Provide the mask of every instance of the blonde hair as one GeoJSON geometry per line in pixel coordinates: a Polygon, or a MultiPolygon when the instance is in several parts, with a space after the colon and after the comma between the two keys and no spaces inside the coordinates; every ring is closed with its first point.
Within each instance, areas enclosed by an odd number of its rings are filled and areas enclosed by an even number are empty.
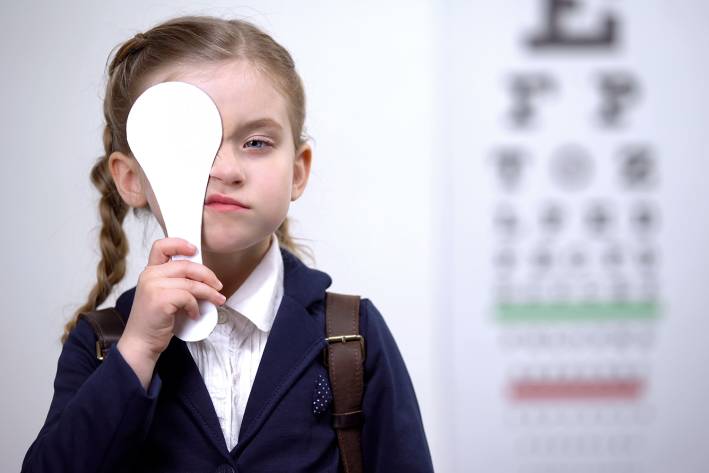
{"type": "MultiPolygon", "coordinates": [[[[103,134],[104,155],[100,156],[91,169],[90,179],[100,193],[99,212],[102,224],[99,236],[101,259],[97,266],[97,281],[89,294],[86,302],[77,309],[72,318],[66,323],[61,341],[65,342],[82,312],[94,310],[108,298],[114,286],[125,276],[128,242],[122,225],[129,209],[118,192],[108,167],[108,159],[113,150],[130,154],[126,133],[126,122],[129,111],[141,91],[143,81],[152,73],[165,66],[178,63],[217,62],[230,59],[247,60],[273,81],[274,86],[287,98],[289,117],[296,149],[308,139],[304,134],[305,104],[304,89],[291,55],[268,35],[249,22],[234,19],[230,20],[207,16],[183,16],[166,21],[143,33],[139,33],[119,46],[108,67],[108,76],[103,107],[105,122],[103,134]]],[[[289,221],[287,217],[275,232],[281,245],[299,256],[312,255],[308,248],[295,242],[289,231],[289,221]]],[[[133,208],[135,217],[143,211],[149,214],[147,207],[133,208]]]]}

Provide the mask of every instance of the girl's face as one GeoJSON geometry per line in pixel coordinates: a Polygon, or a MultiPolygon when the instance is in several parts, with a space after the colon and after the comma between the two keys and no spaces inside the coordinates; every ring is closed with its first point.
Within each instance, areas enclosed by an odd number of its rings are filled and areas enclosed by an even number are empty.
{"type": "MultiPolygon", "coordinates": [[[[202,238],[202,252],[207,253],[229,253],[244,250],[262,242],[274,232],[287,216],[289,204],[301,195],[307,182],[310,168],[311,150],[307,144],[295,149],[286,100],[274,87],[271,80],[247,61],[233,60],[226,62],[172,66],[156,73],[144,85],[143,90],[155,84],[167,81],[183,81],[199,87],[213,99],[221,115],[223,128],[223,139],[210,173],[205,200],[215,193],[229,197],[245,205],[246,209],[235,211],[222,211],[206,204],[203,213],[202,238]]],[[[165,230],[156,200],[144,173],[140,170],[140,178],[149,206],[165,230]]]]}

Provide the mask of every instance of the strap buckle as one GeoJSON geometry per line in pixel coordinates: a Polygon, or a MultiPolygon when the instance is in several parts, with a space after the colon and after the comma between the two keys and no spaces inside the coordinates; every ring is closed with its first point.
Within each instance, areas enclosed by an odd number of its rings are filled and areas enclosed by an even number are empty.
{"type": "MultiPolygon", "coordinates": [[[[339,343],[345,343],[353,341],[359,341],[362,360],[364,360],[366,354],[364,341],[364,337],[360,334],[353,334],[351,335],[341,335],[326,337],[325,340],[328,344],[339,343]]],[[[323,350],[323,361],[325,366],[328,367],[328,352],[327,348],[323,350]]]]}
{"type": "Polygon", "coordinates": [[[97,340],[95,345],[96,349],[96,356],[98,360],[103,361],[104,359],[104,351],[100,340],[97,340]]]}

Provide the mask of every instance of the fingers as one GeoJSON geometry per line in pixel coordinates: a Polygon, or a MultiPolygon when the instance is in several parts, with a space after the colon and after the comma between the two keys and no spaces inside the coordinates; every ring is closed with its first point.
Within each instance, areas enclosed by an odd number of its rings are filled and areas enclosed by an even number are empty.
{"type": "Polygon", "coordinates": [[[139,276],[144,279],[161,278],[183,278],[204,283],[220,291],[223,286],[211,269],[202,264],[197,263],[187,260],[177,260],[161,265],[153,266],[149,267],[139,276]]]}
{"type": "Polygon", "coordinates": [[[151,248],[148,260],[148,266],[163,264],[170,261],[171,256],[180,255],[193,256],[196,251],[196,247],[192,245],[184,239],[171,237],[166,237],[155,241],[151,248]]]}
{"type": "Polygon", "coordinates": [[[202,282],[219,290],[223,289],[223,284],[219,280],[212,270],[202,264],[187,260],[170,260],[171,256],[180,255],[192,256],[195,252],[196,248],[190,245],[186,240],[178,238],[164,238],[154,242],[150,252],[148,265],[141,276],[145,279],[153,277],[186,278],[202,282]]]}
{"type": "Polygon", "coordinates": [[[184,310],[190,318],[197,319],[200,314],[198,301],[195,298],[188,290],[176,290],[171,295],[166,312],[173,315],[177,314],[180,310],[184,310]]]}
{"type": "Polygon", "coordinates": [[[211,286],[201,282],[182,278],[164,278],[159,283],[161,288],[166,289],[185,291],[191,295],[193,299],[202,300],[207,300],[218,306],[222,305],[226,301],[226,297],[220,293],[211,286]]]}
{"type": "Polygon", "coordinates": [[[198,318],[200,314],[198,300],[207,300],[218,306],[223,304],[227,300],[219,291],[224,287],[213,271],[206,266],[186,259],[171,260],[172,256],[180,255],[193,256],[198,249],[182,238],[167,237],[154,241],[148,259],[148,264],[139,277],[138,286],[146,288],[147,294],[153,294],[153,298],[164,313],[173,315],[183,309],[190,318],[198,318]]]}

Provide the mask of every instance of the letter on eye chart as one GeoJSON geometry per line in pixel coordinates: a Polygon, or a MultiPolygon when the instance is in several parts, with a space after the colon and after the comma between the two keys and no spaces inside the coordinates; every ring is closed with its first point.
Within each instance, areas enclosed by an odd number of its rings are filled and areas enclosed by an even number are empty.
{"type": "MultiPolygon", "coordinates": [[[[196,255],[190,257],[181,255],[172,256],[173,260],[184,259],[202,263],[201,248],[201,231],[204,200],[210,171],[222,140],[222,123],[218,109],[210,97],[198,87],[187,83],[173,81],[154,85],[141,94],[130,110],[127,122],[127,137],[130,148],[149,181],[157,201],[165,226],[166,236],[183,238],[197,247],[196,255]]],[[[178,312],[175,323],[175,336],[186,341],[196,341],[204,339],[211,333],[217,322],[217,309],[211,302],[199,300],[200,318],[192,321],[184,312],[178,312]]]]}

